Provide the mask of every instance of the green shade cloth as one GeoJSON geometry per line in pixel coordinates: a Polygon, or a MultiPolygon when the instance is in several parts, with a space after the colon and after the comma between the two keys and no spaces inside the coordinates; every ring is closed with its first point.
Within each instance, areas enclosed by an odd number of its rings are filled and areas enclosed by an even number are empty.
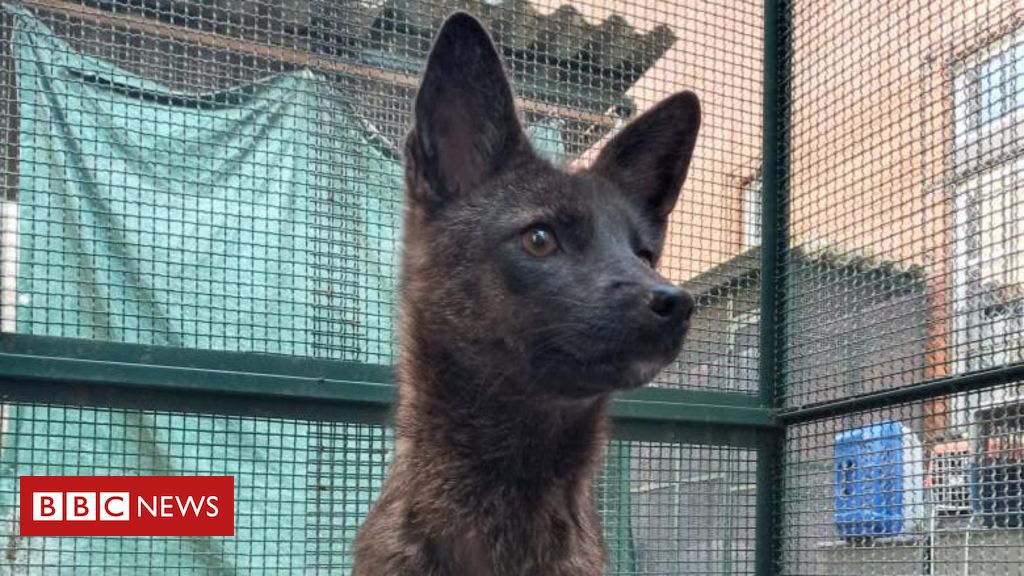
{"type": "Polygon", "coordinates": [[[328,82],[308,71],[279,75],[245,87],[213,94],[183,95],[76,52],[23,12],[18,18],[14,38],[21,117],[19,190],[21,238],[18,326],[29,333],[225,350],[254,351],[386,362],[389,355],[391,296],[402,168],[373,146],[328,82]],[[325,317],[316,296],[334,286],[337,299],[364,304],[349,317],[325,317]],[[317,342],[318,332],[351,336],[341,343],[317,342]]]}
{"type": "MultiPolygon", "coordinates": [[[[75,51],[27,12],[8,7],[16,16],[13,38],[20,110],[18,331],[23,333],[197,348],[278,353],[387,364],[391,358],[392,303],[402,166],[376,146],[327,81],[307,71],[279,75],[245,87],[212,94],[182,94],[75,51]]],[[[50,474],[229,474],[236,477],[236,537],[201,539],[60,538],[44,545],[17,545],[15,566],[93,565],[98,575],[112,565],[133,566],[143,558],[148,573],[304,573],[310,560],[342,566],[348,561],[345,545],[379,486],[384,460],[364,455],[385,445],[381,430],[335,424],[324,438],[315,423],[18,405],[11,421],[38,430],[39,422],[48,422],[45,436],[10,430],[2,452],[4,495],[16,495],[16,476],[50,474]],[[360,494],[323,511],[321,501],[309,499],[311,483],[333,481],[333,491],[360,494]],[[323,550],[309,550],[310,527],[331,513],[338,522],[323,550]],[[319,461],[326,449],[335,460],[333,477],[317,480],[319,461]]]]}

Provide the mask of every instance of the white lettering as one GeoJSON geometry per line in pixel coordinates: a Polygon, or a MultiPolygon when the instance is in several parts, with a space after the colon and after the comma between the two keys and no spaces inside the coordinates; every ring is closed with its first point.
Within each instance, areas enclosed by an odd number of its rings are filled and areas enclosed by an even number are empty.
{"type": "Polygon", "coordinates": [[[211,518],[217,517],[219,514],[219,509],[216,503],[219,497],[215,496],[211,496],[207,498],[207,505],[212,510],[207,511],[206,515],[211,518]]]}
{"type": "Polygon", "coordinates": [[[145,508],[148,513],[151,517],[157,517],[157,500],[155,496],[153,499],[151,504],[145,499],[139,496],[138,501],[137,516],[141,518],[143,508],[145,508]]]}
{"type": "Polygon", "coordinates": [[[92,521],[96,520],[97,514],[96,506],[97,494],[94,492],[67,492],[65,504],[66,520],[71,521],[92,521]]]}
{"type": "Polygon", "coordinates": [[[102,521],[129,521],[129,508],[130,494],[127,492],[101,492],[99,495],[100,508],[99,509],[99,519],[102,521]]]}

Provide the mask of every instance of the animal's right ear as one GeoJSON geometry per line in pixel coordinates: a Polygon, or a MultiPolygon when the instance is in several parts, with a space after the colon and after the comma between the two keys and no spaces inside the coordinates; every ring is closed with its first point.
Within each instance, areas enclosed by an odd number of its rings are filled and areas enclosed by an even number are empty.
{"type": "Polygon", "coordinates": [[[617,185],[626,196],[634,200],[655,225],[663,231],[680,193],[680,189],[687,176],[701,122],[701,109],[699,100],[693,92],[679,92],[665,99],[631,122],[607,143],[591,167],[592,171],[607,178],[617,185]]]}
{"type": "Polygon", "coordinates": [[[438,205],[471,191],[498,170],[514,150],[526,141],[516,113],[513,93],[497,49],[480,23],[468,13],[456,12],[445,21],[434,43],[416,99],[414,127],[406,143],[407,176],[412,200],[430,205],[438,205]]]}

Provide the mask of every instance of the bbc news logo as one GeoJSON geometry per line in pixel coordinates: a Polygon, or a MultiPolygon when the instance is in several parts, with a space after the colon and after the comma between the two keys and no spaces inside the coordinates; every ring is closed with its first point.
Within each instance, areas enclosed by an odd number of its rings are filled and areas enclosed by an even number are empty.
{"type": "Polygon", "coordinates": [[[20,480],[20,536],[234,536],[234,477],[224,476],[21,476],[20,480]]]}

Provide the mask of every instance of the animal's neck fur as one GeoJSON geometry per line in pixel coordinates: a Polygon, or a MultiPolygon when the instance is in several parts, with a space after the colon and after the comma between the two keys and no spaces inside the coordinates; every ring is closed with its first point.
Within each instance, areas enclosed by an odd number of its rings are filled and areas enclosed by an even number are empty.
{"type": "Polygon", "coordinates": [[[546,487],[589,480],[601,455],[606,433],[605,399],[567,400],[540,393],[510,393],[502,391],[557,389],[544,382],[513,381],[524,378],[516,373],[516,366],[481,370],[467,365],[443,346],[426,346],[420,345],[403,357],[401,363],[401,386],[398,419],[400,450],[407,459],[446,463],[444,469],[469,490],[480,492],[491,490],[511,491],[527,499],[540,496],[546,487]]]}
{"type": "Polygon", "coordinates": [[[414,550],[418,565],[439,567],[429,574],[492,576],[535,574],[600,574],[604,556],[592,485],[607,438],[606,398],[565,399],[548,392],[562,387],[529,375],[526,360],[513,344],[493,338],[490,327],[466,320],[474,311],[433,291],[436,271],[450,268],[425,254],[430,238],[423,235],[418,211],[407,212],[401,321],[401,349],[398,365],[400,386],[396,422],[396,452],[379,507],[377,534],[386,534],[385,525],[401,526],[396,549],[414,550]]]}
{"type": "Polygon", "coordinates": [[[400,364],[401,385],[398,412],[397,464],[413,476],[415,507],[426,512],[423,521],[430,522],[433,511],[447,510],[448,514],[436,519],[445,524],[437,528],[456,530],[455,524],[466,523],[458,528],[476,530],[521,528],[529,532],[530,524],[566,521],[574,524],[593,515],[592,483],[606,440],[606,399],[562,400],[535,393],[507,394],[500,390],[544,390],[547,383],[508,382],[519,377],[515,364],[489,370],[472,367],[438,341],[444,338],[415,333],[416,327],[409,327],[400,364]]]}

